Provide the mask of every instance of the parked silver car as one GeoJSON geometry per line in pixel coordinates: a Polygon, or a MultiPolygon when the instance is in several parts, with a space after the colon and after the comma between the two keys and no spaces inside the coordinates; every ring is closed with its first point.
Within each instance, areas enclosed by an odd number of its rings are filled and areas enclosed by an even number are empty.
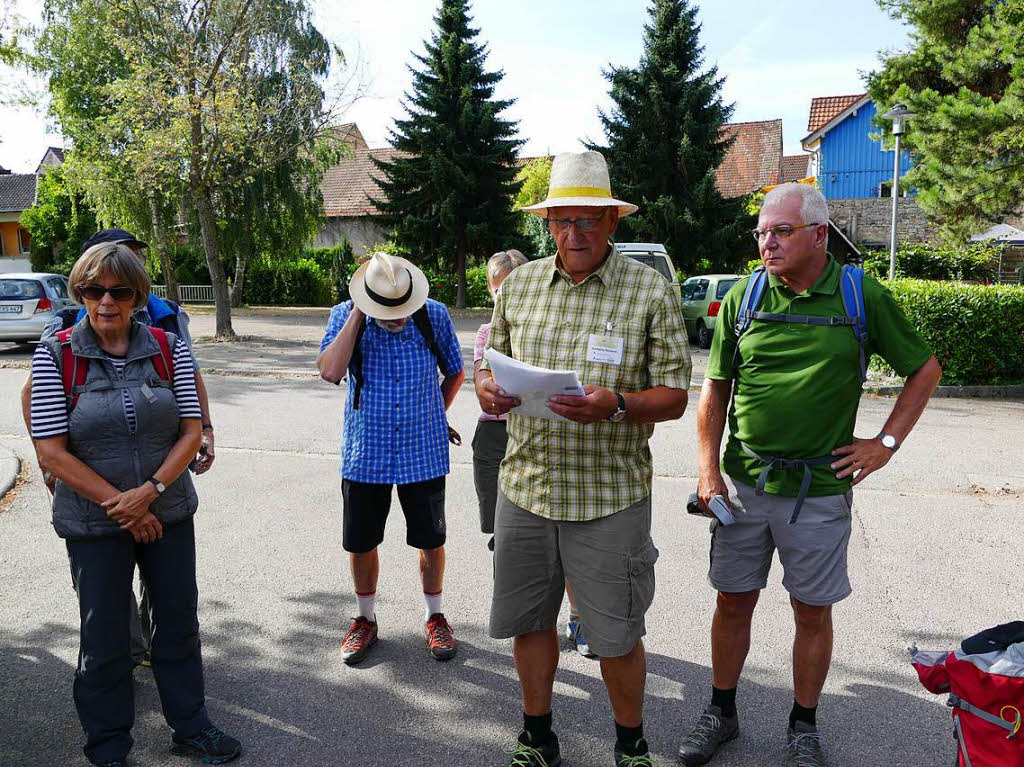
{"type": "Polygon", "coordinates": [[[11,341],[24,344],[38,342],[45,327],[55,313],[75,303],[69,296],[67,279],[62,275],[47,273],[0,273],[0,341],[11,341]]]}

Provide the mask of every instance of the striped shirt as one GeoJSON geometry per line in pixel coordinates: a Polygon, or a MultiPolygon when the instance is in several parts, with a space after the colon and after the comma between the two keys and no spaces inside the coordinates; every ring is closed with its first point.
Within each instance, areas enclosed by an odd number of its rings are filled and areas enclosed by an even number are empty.
{"type": "MultiPolygon", "coordinates": [[[[491,322],[480,325],[475,340],[473,361],[476,363],[482,361],[486,350],[491,327],[491,322]]],[[[496,415],[483,411],[478,419],[479,422],[498,421],[506,421],[508,416],[505,414],[496,415]]]]}
{"type": "MultiPolygon", "coordinates": [[[[66,434],[68,430],[69,411],[61,374],[47,347],[41,344],[36,348],[32,362],[31,433],[32,439],[43,439],[66,434]]],[[[188,346],[179,338],[174,349],[174,378],[172,387],[179,410],[179,418],[202,418],[195,382],[194,360],[188,346]]],[[[137,423],[135,409],[128,389],[122,389],[122,403],[130,434],[135,434],[137,423]]],[[[121,378],[126,361],[124,357],[108,355],[105,359],[113,366],[117,377],[121,378]]]]}
{"type": "MultiPolygon", "coordinates": [[[[505,279],[497,296],[490,334],[490,347],[520,361],[551,369],[576,370],[582,383],[630,393],[661,386],[685,390],[690,385],[691,361],[677,290],[656,271],[613,250],[601,265],[577,285],[550,257],[520,266],[505,279]],[[622,344],[617,362],[604,361],[588,351],[596,339],[622,344]]],[[[534,418],[511,413],[508,422],[509,445],[500,469],[500,488],[513,503],[535,514],[558,521],[586,521],[611,515],[651,495],[652,459],[648,443],[654,429],[653,423],[603,422],[590,424],[534,418]]],[[[490,367],[484,358],[482,369],[490,367]]]]}

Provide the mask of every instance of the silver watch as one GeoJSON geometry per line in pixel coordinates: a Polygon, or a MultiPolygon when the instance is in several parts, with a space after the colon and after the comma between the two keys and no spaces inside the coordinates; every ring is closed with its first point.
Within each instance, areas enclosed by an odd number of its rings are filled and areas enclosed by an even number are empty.
{"type": "Polygon", "coordinates": [[[164,484],[154,477],[150,477],[148,481],[153,484],[157,491],[158,495],[162,495],[166,488],[164,484]]]}
{"type": "Polygon", "coordinates": [[[878,438],[881,442],[883,446],[895,452],[899,448],[900,444],[895,437],[884,432],[880,432],[878,438]]]}

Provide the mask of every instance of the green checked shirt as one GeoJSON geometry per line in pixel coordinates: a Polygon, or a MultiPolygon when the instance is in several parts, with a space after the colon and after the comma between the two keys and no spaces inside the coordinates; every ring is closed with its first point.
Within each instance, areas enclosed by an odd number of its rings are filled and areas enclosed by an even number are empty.
{"type": "MultiPolygon", "coordinates": [[[[692,364],[676,289],[656,271],[613,250],[602,265],[578,285],[556,264],[556,256],[532,262],[515,269],[502,284],[495,304],[489,347],[523,362],[551,369],[576,370],[581,382],[620,392],[635,392],[659,386],[688,389],[692,364]],[[621,364],[587,361],[590,335],[623,339],[621,364]]],[[[602,422],[589,425],[509,414],[508,449],[500,471],[500,488],[513,503],[535,514],[558,521],[586,521],[611,515],[651,495],[652,461],[648,443],[655,425],[602,422]]]]}

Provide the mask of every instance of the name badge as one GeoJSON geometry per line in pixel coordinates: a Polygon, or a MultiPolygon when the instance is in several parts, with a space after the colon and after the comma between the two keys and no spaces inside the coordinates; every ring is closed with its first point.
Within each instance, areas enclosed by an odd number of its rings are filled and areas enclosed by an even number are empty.
{"type": "Polygon", "coordinates": [[[624,346],[624,339],[620,337],[590,334],[587,352],[587,361],[617,365],[621,365],[624,346]]]}

